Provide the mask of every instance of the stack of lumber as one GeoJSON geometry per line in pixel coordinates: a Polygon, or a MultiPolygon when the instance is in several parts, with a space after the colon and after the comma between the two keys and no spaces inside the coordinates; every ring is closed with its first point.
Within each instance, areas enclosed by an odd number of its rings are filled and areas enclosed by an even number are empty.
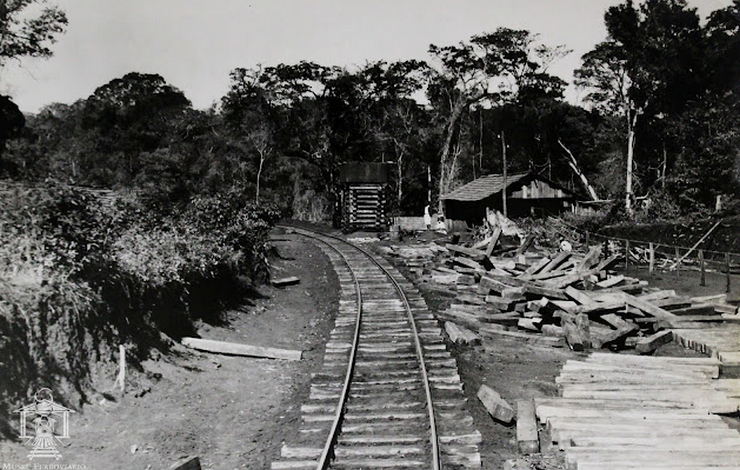
{"type": "Polygon", "coordinates": [[[497,231],[491,237],[472,245],[430,243],[409,247],[382,247],[383,254],[401,258],[430,290],[454,298],[448,308],[437,313],[440,319],[458,324],[482,336],[527,338],[558,345],[565,341],[574,350],[607,348],[614,349],[636,348],[640,353],[649,353],[674,338],[667,328],[702,328],[738,318],[735,308],[716,298],[690,298],[677,295],[675,291],[651,289],[645,281],[614,273],[608,269],[617,259],[617,254],[601,259],[601,245],[594,246],[585,254],[561,252],[551,254],[531,252],[532,237],[527,237],[521,245],[503,244],[497,231]]]}
{"type": "Polygon", "coordinates": [[[740,392],[728,392],[739,385],[737,379],[717,380],[719,361],[711,358],[683,358],[651,357],[605,353],[594,353],[583,361],[568,361],[557,379],[561,397],[535,399],[536,417],[547,432],[541,434],[540,448],[555,446],[566,452],[566,469],[579,469],[672,468],[737,467],[740,460],[740,432],[729,427],[717,414],[737,413],[740,400],[737,396],[740,392]]]}
{"type": "MultiPolygon", "coordinates": [[[[680,328],[672,330],[673,339],[680,345],[708,355],[719,360],[723,375],[736,375],[740,373],[740,324],[734,322],[716,325],[712,327],[703,329],[690,328],[686,329],[680,328]]],[[[737,392],[740,393],[740,387],[737,392]]]]}

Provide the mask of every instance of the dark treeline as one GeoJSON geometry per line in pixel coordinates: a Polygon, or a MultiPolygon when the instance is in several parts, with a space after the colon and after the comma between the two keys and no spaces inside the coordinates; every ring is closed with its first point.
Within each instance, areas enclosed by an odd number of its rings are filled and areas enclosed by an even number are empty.
{"type": "Polygon", "coordinates": [[[420,214],[430,195],[432,199],[478,176],[502,171],[504,141],[510,171],[533,170],[589,196],[589,192],[577,172],[583,173],[598,199],[615,199],[626,216],[667,217],[711,212],[719,195],[729,204],[737,198],[740,142],[740,0],[711,14],[705,23],[684,0],[648,0],[640,3],[628,1],[609,8],[604,17],[609,36],[585,55],[574,79],[588,96],[584,107],[571,105],[562,98],[566,83],[547,72],[550,65],[569,52],[562,46],[544,46],[532,32],[500,28],[452,46],[430,45],[428,61],[371,62],[351,69],[305,62],[233,70],[228,93],[210,110],[195,110],[185,95],[156,74],[130,73],[99,87],[92,95],[71,105],[52,104],[25,119],[6,97],[0,105],[6,151],[2,154],[2,173],[17,179],[40,180],[49,177],[81,185],[104,188],[134,188],[158,201],[184,201],[196,194],[212,194],[236,185],[257,201],[276,203],[298,218],[328,216],[338,165],[351,161],[388,162],[394,166],[391,199],[394,212],[420,214]],[[634,204],[634,197],[648,195],[652,203],[647,210],[634,204]]]}

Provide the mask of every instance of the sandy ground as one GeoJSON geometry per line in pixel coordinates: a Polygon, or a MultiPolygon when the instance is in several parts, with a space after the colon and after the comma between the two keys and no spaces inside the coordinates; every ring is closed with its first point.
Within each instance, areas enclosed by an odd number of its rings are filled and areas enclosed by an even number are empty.
{"type": "MultiPolygon", "coordinates": [[[[72,416],[70,427],[71,440],[61,451],[64,457],[54,464],[85,465],[88,470],[139,469],[164,470],[187,456],[199,456],[203,469],[264,469],[278,456],[283,439],[298,428],[299,408],[308,392],[309,374],[319,368],[323,357],[323,345],[332,325],[337,306],[337,281],[329,260],[310,242],[286,243],[290,236],[281,236],[274,242],[281,255],[292,259],[274,261],[274,277],[293,275],[301,278],[300,284],[282,289],[265,286],[259,290],[263,296],[228,314],[229,323],[225,326],[202,325],[198,333],[205,338],[306,351],[303,360],[296,362],[217,355],[195,352],[178,346],[171,355],[144,364],[149,376],[154,378],[151,391],[139,397],[128,394],[114,401],[104,400],[102,396],[72,416]]],[[[16,443],[0,442],[0,464],[27,464],[27,449],[16,443]]],[[[47,458],[32,462],[51,463],[47,458]]]]}

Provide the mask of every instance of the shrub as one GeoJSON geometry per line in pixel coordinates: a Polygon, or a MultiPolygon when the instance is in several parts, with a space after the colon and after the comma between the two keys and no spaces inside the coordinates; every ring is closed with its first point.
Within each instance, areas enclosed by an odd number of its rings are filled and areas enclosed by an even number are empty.
{"type": "Polygon", "coordinates": [[[39,383],[53,384],[67,399],[83,399],[97,367],[111,369],[102,373],[111,385],[117,344],[127,344],[133,359],[146,357],[151,347],[165,347],[160,338],[160,331],[173,336],[191,333],[196,317],[215,321],[223,307],[241,300],[243,277],[253,278],[266,268],[265,247],[268,232],[280,214],[270,207],[257,207],[247,202],[237,187],[216,196],[195,198],[186,208],[162,207],[156,211],[132,197],[116,199],[51,183],[44,189],[15,186],[0,193],[0,316],[0,376],[18,378],[12,383],[4,380],[0,388],[0,409],[39,383]]]}

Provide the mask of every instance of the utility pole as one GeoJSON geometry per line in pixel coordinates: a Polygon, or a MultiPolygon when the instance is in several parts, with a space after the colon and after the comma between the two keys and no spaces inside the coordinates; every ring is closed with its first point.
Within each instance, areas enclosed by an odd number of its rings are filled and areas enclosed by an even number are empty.
{"type": "Polygon", "coordinates": [[[508,218],[507,203],[507,189],[508,185],[507,176],[507,152],[505,138],[505,134],[502,129],[501,134],[502,149],[503,163],[503,188],[502,192],[503,212],[504,217],[508,218]]]}

